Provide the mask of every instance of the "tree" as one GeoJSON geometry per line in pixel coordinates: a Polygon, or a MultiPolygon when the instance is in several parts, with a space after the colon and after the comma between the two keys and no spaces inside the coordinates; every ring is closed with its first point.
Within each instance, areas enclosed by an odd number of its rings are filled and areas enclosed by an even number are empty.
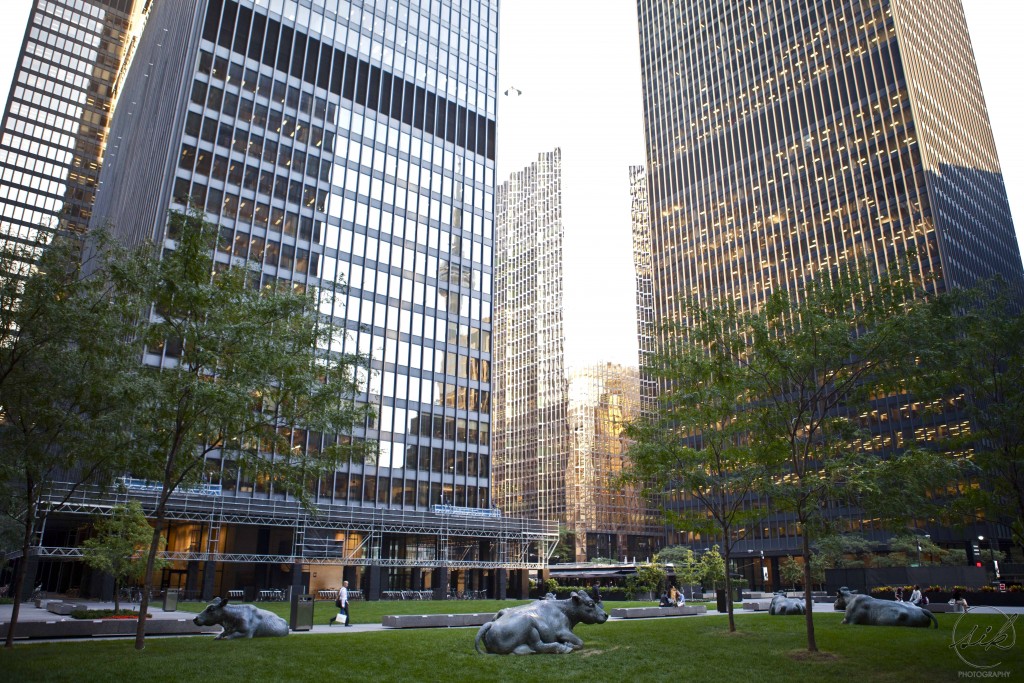
{"type": "Polygon", "coordinates": [[[655,561],[664,565],[672,565],[676,578],[681,585],[693,585],[701,580],[703,569],[693,550],[689,547],[677,545],[664,548],[656,554],[655,561]]]}
{"type": "MultiPolygon", "coordinates": [[[[859,446],[864,437],[858,419],[874,397],[898,394],[909,374],[917,371],[918,350],[932,342],[925,329],[914,324],[920,310],[929,306],[925,293],[915,290],[906,267],[875,278],[863,270],[821,272],[798,292],[774,291],[761,311],[749,317],[751,395],[763,461],[772,474],[762,480],[763,488],[777,511],[791,514],[798,524],[802,542],[805,602],[812,605],[812,545],[816,537],[829,533],[835,505],[858,505],[889,519],[905,518],[928,503],[926,492],[955,478],[956,472],[949,458],[928,451],[911,449],[882,457],[859,446]]],[[[817,651],[812,610],[806,610],[807,649],[817,651]]]]}
{"type": "Polygon", "coordinates": [[[664,583],[667,575],[663,567],[657,563],[645,563],[637,566],[637,588],[641,591],[649,591],[653,593],[657,591],[664,583]]]}
{"type": "MultiPolygon", "coordinates": [[[[729,564],[740,531],[762,516],[759,507],[751,505],[750,497],[764,472],[751,439],[753,425],[749,408],[750,380],[746,356],[747,346],[740,314],[733,305],[708,309],[691,303],[686,306],[686,321],[667,331],[663,349],[654,356],[647,371],[662,382],[656,411],[629,424],[624,432],[632,442],[627,452],[631,465],[627,477],[651,499],[666,500],[665,491],[680,492],[662,504],[663,514],[675,528],[721,539],[725,565],[729,564]]],[[[735,631],[732,601],[728,604],[729,631],[735,631]]],[[[731,576],[724,577],[727,592],[732,592],[731,576]]]]}
{"type": "MultiPolygon", "coordinates": [[[[84,562],[92,568],[110,575],[114,580],[114,593],[115,611],[120,609],[120,588],[127,581],[140,578],[145,570],[146,551],[150,545],[152,530],[138,501],[131,501],[126,505],[117,505],[113,507],[109,516],[98,517],[94,523],[94,535],[82,543],[84,562]]],[[[155,565],[159,570],[169,565],[167,561],[157,557],[155,565]]]]}
{"type": "Polygon", "coordinates": [[[12,647],[32,545],[49,512],[63,502],[41,505],[42,498],[54,478],[71,484],[60,492],[66,501],[82,483],[106,483],[119,468],[126,436],[124,410],[131,405],[123,379],[137,370],[142,347],[134,341],[133,327],[143,294],[137,285],[149,259],[146,251],[127,252],[114,246],[102,231],[96,233],[84,258],[79,236],[52,232],[50,242],[24,248],[5,241],[0,258],[0,293],[3,309],[0,333],[0,510],[19,525],[22,560],[17,566],[13,588],[15,602],[5,647],[12,647]]]}
{"type": "Polygon", "coordinates": [[[788,555],[779,562],[779,571],[781,580],[793,589],[804,580],[804,573],[802,565],[792,556],[788,555]]]}
{"type": "MultiPolygon", "coordinates": [[[[145,574],[141,614],[145,614],[170,497],[181,487],[200,483],[209,461],[233,461],[247,474],[307,504],[311,485],[324,472],[336,470],[341,463],[371,452],[372,444],[346,436],[373,417],[372,408],[356,400],[360,390],[358,369],[366,366],[364,358],[338,350],[334,327],[320,316],[319,310],[331,310],[332,289],[313,288],[304,292],[285,283],[259,288],[257,268],[237,262],[227,269],[214,268],[213,249],[218,231],[196,210],[185,213],[171,212],[167,234],[177,242],[154,267],[146,290],[154,309],[139,332],[149,351],[164,353],[163,367],[146,369],[136,387],[137,404],[132,420],[133,474],[153,481],[159,487],[145,574]]],[[[144,648],[144,617],[140,616],[136,636],[136,649],[144,648]]]]}
{"type": "Polygon", "coordinates": [[[981,508],[986,514],[984,519],[1007,520],[1015,544],[1024,548],[1024,398],[1024,315],[1022,304],[1002,281],[982,283],[974,289],[952,292],[944,296],[946,305],[931,323],[946,334],[940,350],[925,359],[922,376],[933,392],[958,397],[957,402],[972,427],[956,439],[960,448],[973,450],[973,459],[983,483],[981,487],[966,487],[961,493],[970,509],[958,508],[957,513],[972,513],[981,508]]]}
{"type": "MultiPolygon", "coordinates": [[[[717,545],[715,545],[703,553],[700,559],[701,569],[701,581],[705,584],[710,583],[713,590],[717,590],[718,583],[724,583],[728,578],[725,560],[721,554],[717,545]]],[[[727,602],[732,602],[730,598],[727,602]]]]}

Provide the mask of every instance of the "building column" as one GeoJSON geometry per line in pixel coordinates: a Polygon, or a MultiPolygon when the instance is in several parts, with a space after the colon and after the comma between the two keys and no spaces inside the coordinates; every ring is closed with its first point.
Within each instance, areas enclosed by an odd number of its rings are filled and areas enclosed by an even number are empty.
{"type": "Polygon", "coordinates": [[[291,598],[305,593],[303,582],[303,566],[301,562],[293,562],[291,569],[291,598]]]}
{"type": "Polygon", "coordinates": [[[414,591],[419,591],[423,589],[423,569],[416,567],[411,568],[410,585],[410,589],[414,591]]]}
{"type": "Polygon", "coordinates": [[[433,570],[433,599],[440,600],[447,599],[447,595],[449,580],[449,571],[447,567],[439,567],[433,570]]]}
{"type": "Polygon", "coordinates": [[[514,599],[529,599],[529,571],[522,569],[517,570],[512,570],[509,574],[509,585],[507,590],[510,597],[514,599]]]}
{"type": "Polygon", "coordinates": [[[382,588],[382,584],[384,577],[382,567],[378,565],[371,565],[368,567],[367,588],[364,598],[369,601],[376,601],[380,600],[382,588]]]}
{"type": "Polygon", "coordinates": [[[210,559],[204,562],[201,599],[206,602],[211,601],[214,596],[216,571],[216,563],[210,559]]]}
{"type": "Polygon", "coordinates": [[[503,600],[507,598],[508,584],[508,571],[503,569],[492,570],[488,598],[493,599],[503,600]]]}

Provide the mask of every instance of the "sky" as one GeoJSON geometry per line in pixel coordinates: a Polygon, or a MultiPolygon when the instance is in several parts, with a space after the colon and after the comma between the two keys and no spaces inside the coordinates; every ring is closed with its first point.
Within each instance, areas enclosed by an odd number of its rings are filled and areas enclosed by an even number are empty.
{"type": "MultiPolygon", "coordinates": [[[[561,147],[563,158],[563,194],[566,356],[568,368],[605,361],[633,365],[637,363],[628,166],[645,163],[635,0],[501,0],[499,38],[498,183],[536,159],[538,153],[561,147]]],[[[1024,3],[1020,0],[963,0],[1020,244],[1024,235],[1024,127],[1021,123],[1024,98],[1018,83],[1024,64],[1024,43],[1019,32],[1024,23],[1024,3]]],[[[32,0],[0,0],[4,11],[0,29],[0,93],[7,95],[32,0]]]]}

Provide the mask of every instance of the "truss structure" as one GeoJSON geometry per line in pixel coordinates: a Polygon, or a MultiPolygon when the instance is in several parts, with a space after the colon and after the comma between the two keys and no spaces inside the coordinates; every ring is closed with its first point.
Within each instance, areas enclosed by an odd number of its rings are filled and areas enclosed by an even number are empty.
{"type": "MultiPolygon", "coordinates": [[[[184,491],[171,496],[165,507],[167,521],[201,524],[207,527],[207,541],[201,550],[163,552],[162,557],[172,561],[199,561],[284,564],[367,566],[469,569],[545,569],[558,541],[557,523],[530,519],[386,509],[327,505],[308,510],[296,501],[283,499],[273,500],[214,495],[201,491],[184,491]],[[292,555],[220,552],[220,541],[224,525],[245,525],[289,528],[293,530],[292,555]],[[384,534],[433,536],[437,540],[435,557],[398,558],[381,556],[384,534]],[[455,555],[456,541],[468,538],[491,541],[494,558],[489,560],[455,555]],[[352,549],[326,535],[325,531],[362,534],[362,543],[352,549]]],[[[159,491],[137,488],[115,492],[95,487],[82,487],[70,494],[70,486],[55,483],[41,502],[64,514],[93,516],[107,514],[115,505],[137,500],[149,518],[155,516],[159,491]]],[[[74,559],[82,556],[79,548],[39,546],[34,550],[41,557],[74,559]]]]}

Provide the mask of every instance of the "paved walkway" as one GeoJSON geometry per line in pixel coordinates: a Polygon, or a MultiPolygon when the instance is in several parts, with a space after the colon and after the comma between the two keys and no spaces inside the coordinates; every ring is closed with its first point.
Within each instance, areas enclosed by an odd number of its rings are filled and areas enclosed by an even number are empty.
{"type": "MultiPolygon", "coordinates": [[[[292,631],[293,635],[333,633],[337,634],[391,631],[400,631],[404,629],[385,628],[380,624],[361,623],[346,627],[338,625],[330,626],[326,623],[328,616],[336,613],[333,606],[325,601],[317,612],[317,622],[310,631],[292,631]]],[[[36,608],[33,603],[22,603],[19,618],[19,622],[48,622],[73,621],[71,617],[54,614],[44,609],[36,608]]],[[[150,605],[151,620],[164,620],[173,621],[191,618],[195,614],[182,610],[165,612],[160,601],[150,605]]],[[[997,609],[1003,614],[1024,614],[1024,607],[1001,607],[997,608],[974,607],[971,612],[993,612],[997,609]]],[[[99,602],[88,600],[74,600],[75,603],[88,604],[90,609],[113,609],[113,602],[99,602]]],[[[12,604],[2,604],[0,608],[0,623],[9,624],[13,608],[12,604]]],[[[831,603],[815,603],[813,607],[815,613],[835,613],[831,603]]],[[[653,617],[658,619],[673,618],[696,618],[719,615],[716,610],[710,609],[705,615],[695,615],[684,617],[653,617]]],[[[743,610],[737,607],[734,613],[748,615],[767,615],[766,611],[756,612],[743,610]]],[[[18,643],[41,642],[54,642],[43,639],[22,640],[18,639],[18,643]]],[[[608,623],[613,623],[637,620],[629,619],[609,618],[608,623]]],[[[106,636],[94,640],[125,639],[121,636],[106,636]]],[[[138,608],[136,603],[122,603],[121,608],[138,608]]],[[[146,636],[149,637],[187,637],[195,634],[181,635],[146,636]]],[[[63,640],[74,640],[92,642],[87,638],[68,638],[63,640]]]]}

